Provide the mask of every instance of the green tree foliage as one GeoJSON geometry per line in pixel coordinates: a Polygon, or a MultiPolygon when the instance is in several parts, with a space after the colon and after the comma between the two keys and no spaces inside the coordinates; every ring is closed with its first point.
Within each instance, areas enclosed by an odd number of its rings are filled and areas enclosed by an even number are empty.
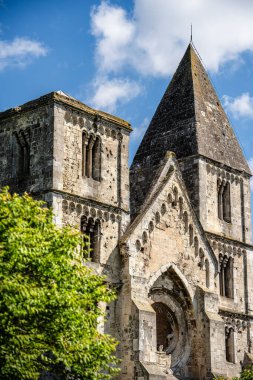
{"type": "Polygon", "coordinates": [[[1,380],[39,379],[41,373],[49,373],[63,379],[93,380],[111,378],[117,371],[117,359],[113,354],[116,347],[116,341],[108,335],[100,334],[97,330],[97,321],[102,312],[98,306],[99,302],[111,302],[115,297],[114,292],[107,287],[104,278],[96,275],[83,264],[80,233],[69,228],[58,229],[54,224],[52,211],[45,207],[45,203],[34,200],[26,194],[22,196],[12,195],[5,188],[0,194],[0,376],[1,380]]]}
{"type": "MultiPolygon", "coordinates": [[[[241,371],[240,377],[236,377],[231,380],[253,380],[253,366],[251,365],[241,371]]],[[[217,376],[219,377],[214,377],[214,380],[224,380],[226,379],[222,376],[217,376]]]]}

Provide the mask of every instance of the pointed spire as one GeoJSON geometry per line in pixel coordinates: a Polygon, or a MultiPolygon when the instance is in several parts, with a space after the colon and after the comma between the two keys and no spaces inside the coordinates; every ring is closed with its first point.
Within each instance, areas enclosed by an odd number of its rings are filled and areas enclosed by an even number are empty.
{"type": "Polygon", "coordinates": [[[181,61],[154,115],[136,154],[131,167],[131,172],[134,173],[136,168],[141,168],[143,175],[145,185],[142,189],[144,199],[151,181],[149,172],[153,174],[159,164],[164,157],[167,151],[173,151],[176,155],[178,159],[187,159],[192,156],[198,157],[203,156],[214,161],[240,171],[243,171],[250,174],[250,170],[232,128],[215,91],[211,83],[191,40],[181,61]]]}
{"type": "Polygon", "coordinates": [[[148,155],[153,164],[156,164],[163,158],[166,151],[170,150],[175,152],[178,159],[192,155],[201,155],[231,167],[240,171],[250,172],[249,168],[233,130],[198,55],[192,43],[190,43],[153,117],[141,144],[134,159],[133,165],[142,163],[148,155]],[[156,145],[156,149],[152,148],[156,145]]]}

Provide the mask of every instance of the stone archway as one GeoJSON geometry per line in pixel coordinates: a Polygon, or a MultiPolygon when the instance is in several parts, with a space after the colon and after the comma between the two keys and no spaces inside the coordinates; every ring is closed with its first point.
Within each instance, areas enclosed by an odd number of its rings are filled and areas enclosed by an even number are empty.
{"type": "Polygon", "coordinates": [[[190,359],[192,337],[196,328],[196,323],[194,317],[192,301],[188,291],[177,273],[170,267],[167,271],[160,275],[155,281],[150,289],[149,296],[152,302],[152,306],[156,314],[156,323],[157,361],[163,371],[168,373],[172,372],[180,377],[185,377],[187,372],[187,367],[190,359]]]}
{"type": "Polygon", "coordinates": [[[178,342],[179,336],[179,328],[175,317],[173,313],[168,306],[160,302],[155,302],[152,306],[156,313],[156,323],[157,345],[157,351],[161,352],[165,352],[167,354],[171,354],[174,350],[178,342]]]}

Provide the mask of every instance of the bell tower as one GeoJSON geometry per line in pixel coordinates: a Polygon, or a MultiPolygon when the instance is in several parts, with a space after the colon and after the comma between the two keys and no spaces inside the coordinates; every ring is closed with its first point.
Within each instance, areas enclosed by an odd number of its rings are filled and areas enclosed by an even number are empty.
{"type": "Polygon", "coordinates": [[[157,168],[167,151],[173,151],[177,157],[192,205],[205,231],[214,234],[250,244],[251,240],[250,182],[251,172],[233,130],[197,53],[192,43],[188,47],[153,117],[132,164],[130,177],[131,189],[131,211],[133,215],[137,213],[148,192],[157,168]]]}

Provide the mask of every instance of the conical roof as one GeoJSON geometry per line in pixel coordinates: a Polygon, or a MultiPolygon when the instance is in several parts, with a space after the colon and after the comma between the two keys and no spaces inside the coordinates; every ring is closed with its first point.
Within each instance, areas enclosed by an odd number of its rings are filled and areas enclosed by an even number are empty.
{"type": "Polygon", "coordinates": [[[240,171],[244,171],[251,174],[249,167],[239,144],[223,108],[194,47],[190,43],[152,119],[150,124],[137,152],[132,165],[132,169],[139,167],[154,167],[161,161],[168,150],[175,152],[178,159],[196,155],[201,155],[240,171]]]}

